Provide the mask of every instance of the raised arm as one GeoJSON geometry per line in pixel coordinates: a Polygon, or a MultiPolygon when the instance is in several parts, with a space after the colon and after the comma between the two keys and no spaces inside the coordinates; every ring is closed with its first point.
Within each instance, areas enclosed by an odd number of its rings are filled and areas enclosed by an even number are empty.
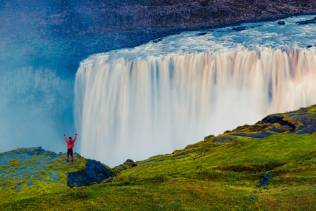
{"type": "Polygon", "coordinates": [[[78,134],[76,133],[74,138],[73,141],[74,142],[77,140],[78,134]]]}
{"type": "Polygon", "coordinates": [[[68,140],[66,134],[64,134],[64,139],[67,144],[68,140]]]}

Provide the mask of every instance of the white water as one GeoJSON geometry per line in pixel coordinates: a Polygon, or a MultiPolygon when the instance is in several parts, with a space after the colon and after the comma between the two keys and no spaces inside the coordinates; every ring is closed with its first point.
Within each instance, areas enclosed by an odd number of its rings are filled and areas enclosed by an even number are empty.
{"type": "MultiPolygon", "coordinates": [[[[260,27],[242,32],[231,32],[217,38],[215,34],[223,29],[200,36],[193,36],[196,31],[168,37],[157,43],[153,42],[133,49],[126,49],[93,56],[82,62],[78,71],[76,81],[76,123],[81,137],[80,152],[85,156],[100,160],[111,165],[116,165],[128,158],[139,160],[155,154],[166,153],[198,141],[211,134],[218,134],[246,123],[254,123],[270,113],[283,112],[296,109],[316,103],[316,48],[305,49],[300,46],[306,45],[303,32],[315,30],[301,25],[301,33],[293,34],[297,37],[288,36],[288,43],[284,41],[286,34],[278,39],[268,36],[260,27]],[[245,42],[251,34],[260,31],[255,37],[255,41],[251,39],[245,42]],[[268,45],[253,46],[265,40],[268,45]],[[271,44],[270,40],[283,40],[281,43],[275,43],[271,44]],[[293,42],[296,37],[297,42],[293,42]]],[[[267,22],[264,26],[268,34],[272,33],[266,25],[276,26],[271,22],[267,22]]],[[[280,36],[286,29],[274,31],[280,36]]],[[[291,22],[297,19],[287,19],[291,22]]]]}

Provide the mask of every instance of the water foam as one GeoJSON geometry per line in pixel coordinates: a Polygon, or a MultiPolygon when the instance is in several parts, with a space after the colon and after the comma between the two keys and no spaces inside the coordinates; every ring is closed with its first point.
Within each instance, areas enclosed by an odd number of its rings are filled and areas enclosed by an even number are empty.
{"type": "Polygon", "coordinates": [[[274,22],[244,24],[249,28],[240,33],[228,28],[197,32],[188,32],[172,36],[131,49],[123,49],[95,55],[82,62],[76,76],[76,123],[81,135],[80,152],[85,156],[97,159],[112,165],[117,164],[128,158],[143,159],[151,155],[168,152],[195,142],[210,134],[218,134],[224,131],[246,123],[253,123],[268,114],[287,111],[316,103],[316,48],[304,48],[316,33],[316,27],[296,25],[294,22],[311,17],[306,16],[286,19],[287,25],[279,26],[274,22]]]}

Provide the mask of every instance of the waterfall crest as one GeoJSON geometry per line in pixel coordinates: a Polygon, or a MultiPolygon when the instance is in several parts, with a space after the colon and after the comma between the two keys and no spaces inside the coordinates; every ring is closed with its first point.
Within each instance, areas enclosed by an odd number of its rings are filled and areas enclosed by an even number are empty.
{"type": "Polygon", "coordinates": [[[113,55],[107,54],[96,55],[82,62],[77,74],[75,89],[76,93],[76,123],[81,135],[80,152],[85,156],[91,157],[113,165],[117,164],[128,158],[139,160],[155,154],[166,153],[198,141],[210,134],[218,134],[241,125],[253,123],[259,120],[268,114],[293,110],[316,103],[316,49],[293,48],[285,50],[270,48],[259,48],[255,49],[241,48],[235,48],[219,52],[172,53],[163,55],[157,55],[131,59],[123,56],[113,59],[113,55]]]}

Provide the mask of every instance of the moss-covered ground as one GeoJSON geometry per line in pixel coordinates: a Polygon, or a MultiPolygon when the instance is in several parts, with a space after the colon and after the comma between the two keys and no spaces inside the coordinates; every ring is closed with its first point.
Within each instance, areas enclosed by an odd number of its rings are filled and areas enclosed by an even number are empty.
{"type": "MultiPolygon", "coordinates": [[[[311,133],[301,133],[305,124],[309,123],[308,128],[313,128],[313,119],[316,113],[315,107],[284,115],[287,119],[295,124],[298,132],[290,132],[277,123],[259,123],[254,126],[246,126],[217,137],[209,137],[199,143],[188,146],[184,149],[175,151],[171,154],[154,156],[146,160],[137,162],[138,166],[120,171],[112,181],[79,188],[67,188],[65,173],[84,167],[85,160],[79,156],[76,164],[65,163],[63,156],[58,156],[50,163],[45,164],[47,171],[58,172],[58,180],[54,181],[45,176],[39,177],[44,179],[34,182],[33,186],[23,185],[17,191],[15,179],[7,180],[6,190],[2,184],[0,195],[0,210],[16,210],[20,209],[37,210],[49,209],[56,210],[74,209],[83,210],[198,210],[316,210],[316,136],[311,133]],[[262,138],[257,138],[241,136],[240,133],[261,133],[272,132],[269,136],[262,138]],[[264,186],[261,182],[265,175],[269,175],[269,179],[264,186]],[[272,128],[282,128],[278,133],[272,128]],[[309,117],[303,120],[302,116],[309,117]]],[[[0,177],[5,169],[15,170],[23,165],[14,159],[6,163],[11,167],[0,167],[0,177]]],[[[26,176],[24,180],[30,180],[26,176]]]]}

